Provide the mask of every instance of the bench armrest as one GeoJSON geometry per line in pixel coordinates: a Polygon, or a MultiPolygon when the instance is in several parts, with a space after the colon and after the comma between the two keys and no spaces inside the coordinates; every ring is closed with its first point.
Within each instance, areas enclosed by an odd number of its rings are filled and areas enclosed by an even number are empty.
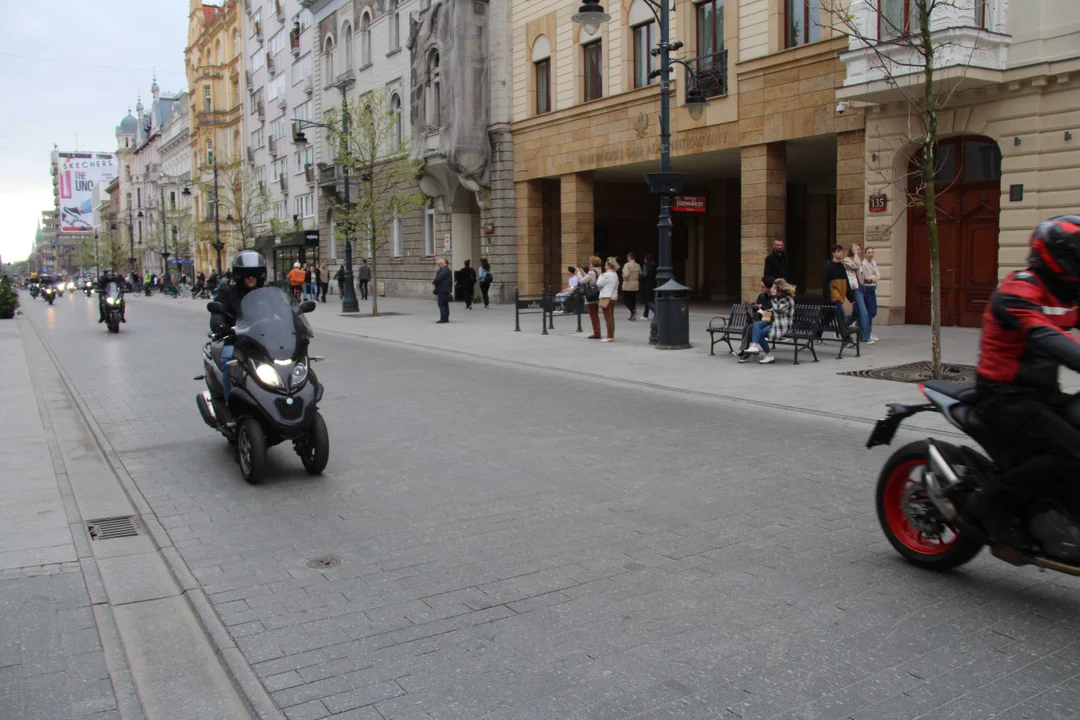
{"type": "Polygon", "coordinates": [[[727,317],[717,316],[711,319],[709,323],[708,330],[723,330],[728,326],[729,320],[727,317]],[[715,324],[718,322],[719,320],[719,324],[715,324]]]}

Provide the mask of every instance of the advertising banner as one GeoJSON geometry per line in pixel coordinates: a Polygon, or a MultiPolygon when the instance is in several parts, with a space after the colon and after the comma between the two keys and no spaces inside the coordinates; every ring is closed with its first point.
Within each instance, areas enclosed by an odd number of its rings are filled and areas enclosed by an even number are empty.
{"type": "Polygon", "coordinates": [[[99,183],[107,184],[116,178],[118,166],[116,154],[106,153],[71,152],[58,152],[55,171],[60,203],[60,233],[85,233],[93,230],[93,189],[99,183]]]}

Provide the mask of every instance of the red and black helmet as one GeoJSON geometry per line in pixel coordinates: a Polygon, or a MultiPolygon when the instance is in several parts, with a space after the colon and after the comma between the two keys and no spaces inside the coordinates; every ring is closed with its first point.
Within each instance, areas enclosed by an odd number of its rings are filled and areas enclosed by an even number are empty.
{"type": "Polygon", "coordinates": [[[1033,268],[1068,282],[1080,283],[1080,215],[1068,215],[1051,218],[1044,221],[1035,229],[1030,240],[1031,250],[1030,262],[1033,268]]]}

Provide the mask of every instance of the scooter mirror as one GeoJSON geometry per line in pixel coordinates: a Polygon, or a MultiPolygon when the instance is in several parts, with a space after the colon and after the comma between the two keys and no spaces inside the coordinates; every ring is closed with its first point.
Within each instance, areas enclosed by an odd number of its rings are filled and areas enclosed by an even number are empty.
{"type": "Polygon", "coordinates": [[[308,301],[302,302],[299,306],[299,311],[302,313],[310,313],[316,309],[317,305],[314,301],[308,301]]]}
{"type": "Polygon", "coordinates": [[[222,303],[214,301],[210,301],[212,302],[208,302],[206,308],[210,313],[219,314],[225,314],[225,309],[222,303]]]}

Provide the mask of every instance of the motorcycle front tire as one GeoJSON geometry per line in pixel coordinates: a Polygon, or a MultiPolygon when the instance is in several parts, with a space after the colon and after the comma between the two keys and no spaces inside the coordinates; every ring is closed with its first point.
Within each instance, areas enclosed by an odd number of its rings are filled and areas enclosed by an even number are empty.
{"type": "Polygon", "coordinates": [[[237,431],[237,437],[236,448],[241,469],[244,480],[250,484],[257,484],[262,480],[265,472],[267,449],[265,435],[261,426],[258,421],[249,418],[240,422],[237,431]]]}
{"type": "Polygon", "coordinates": [[[312,475],[321,475],[327,465],[329,453],[329,441],[327,428],[324,420],[320,413],[316,410],[312,423],[308,439],[297,451],[307,472],[312,475]]]}
{"type": "Polygon", "coordinates": [[[927,465],[928,441],[917,441],[904,446],[891,456],[881,471],[876,489],[876,506],[878,518],[883,531],[892,546],[907,561],[921,568],[938,571],[950,570],[971,561],[982,549],[983,543],[957,531],[953,526],[948,526],[954,536],[947,542],[937,542],[921,533],[910,523],[903,506],[905,498],[913,489],[912,473],[927,465]]]}

